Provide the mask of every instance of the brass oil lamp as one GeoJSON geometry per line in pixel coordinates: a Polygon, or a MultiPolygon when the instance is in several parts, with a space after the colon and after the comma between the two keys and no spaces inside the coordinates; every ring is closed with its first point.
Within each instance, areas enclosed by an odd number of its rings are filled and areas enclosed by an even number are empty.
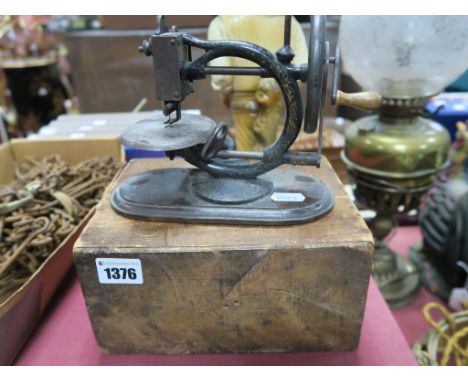
{"type": "Polygon", "coordinates": [[[378,113],[357,120],[347,129],[342,157],[354,182],[354,193],[357,201],[361,206],[375,211],[376,215],[370,224],[375,238],[375,255],[373,265],[373,276],[389,305],[394,308],[404,306],[412,301],[419,289],[418,271],[412,262],[390,250],[384,240],[395,226],[394,217],[395,213],[406,213],[417,208],[421,197],[431,186],[437,174],[448,165],[449,133],[439,124],[422,115],[422,110],[428,98],[439,92],[462,73],[468,65],[468,17],[459,16],[343,16],[340,27],[340,41],[345,71],[349,72],[363,88],[375,90],[383,96],[382,105],[378,113]]]}

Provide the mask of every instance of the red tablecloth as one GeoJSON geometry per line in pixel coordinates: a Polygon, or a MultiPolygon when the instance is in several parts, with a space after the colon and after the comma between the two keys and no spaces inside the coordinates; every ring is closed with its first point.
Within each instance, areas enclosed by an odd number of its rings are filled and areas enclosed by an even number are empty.
{"type": "MultiPolygon", "coordinates": [[[[107,355],[101,354],[95,342],[81,290],[75,274],[71,272],[61,290],[16,360],[16,365],[416,365],[417,363],[399,326],[373,281],[370,283],[360,344],[357,350],[351,352],[333,353],[299,353],[251,354],[179,355],[107,355]]],[[[418,299],[416,309],[412,307],[400,309],[394,313],[410,343],[427,330],[427,326],[421,327],[424,323],[419,307],[427,297],[423,291],[423,300],[418,299]],[[408,326],[403,321],[410,320],[415,322],[408,326]]],[[[391,242],[393,249],[401,250],[408,247],[419,238],[417,229],[409,228],[401,228],[391,242]]]]}

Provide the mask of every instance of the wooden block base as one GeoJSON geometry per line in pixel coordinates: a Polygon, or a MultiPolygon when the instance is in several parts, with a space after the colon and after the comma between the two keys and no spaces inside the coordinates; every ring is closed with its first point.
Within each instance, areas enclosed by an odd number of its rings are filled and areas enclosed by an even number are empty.
{"type": "Polygon", "coordinates": [[[335,351],[353,350],[358,345],[371,267],[373,244],[371,233],[348,197],[327,160],[323,158],[321,169],[294,167],[294,171],[303,171],[319,178],[329,186],[335,195],[336,202],[332,212],[317,221],[300,225],[275,227],[186,224],[139,221],[125,218],[115,213],[110,206],[109,197],[111,190],[128,176],[155,168],[188,166],[185,162],[156,159],[141,159],[130,162],[109,188],[103,201],[74,247],[75,261],[97,342],[105,353],[221,353],[335,351]],[[141,261],[144,283],[139,285],[99,284],[95,258],[114,258],[137,259],[141,261]]]}

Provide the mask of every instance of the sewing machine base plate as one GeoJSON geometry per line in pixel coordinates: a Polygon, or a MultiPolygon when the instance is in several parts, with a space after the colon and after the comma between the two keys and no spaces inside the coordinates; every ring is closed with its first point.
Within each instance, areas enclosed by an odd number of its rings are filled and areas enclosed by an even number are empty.
{"type": "Polygon", "coordinates": [[[313,221],[323,216],[332,209],[334,202],[333,194],[325,184],[310,175],[286,170],[275,170],[255,179],[218,178],[196,169],[178,168],[159,169],[142,173],[129,178],[117,187],[112,194],[111,203],[116,211],[128,217],[147,220],[211,223],[281,225],[313,221]]]}

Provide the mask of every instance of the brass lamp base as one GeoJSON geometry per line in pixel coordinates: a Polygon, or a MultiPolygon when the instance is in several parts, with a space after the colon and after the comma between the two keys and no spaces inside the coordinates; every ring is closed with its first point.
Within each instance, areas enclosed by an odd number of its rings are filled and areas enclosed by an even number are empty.
{"type": "Polygon", "coordinates": [[[372,268],[373,276],[382,294],[389,306],[393,309],[406,306],[413,302],[416,297],[419,290],[420,281],[417,267],[408,259],[398,255],[392,251],[383,243],[377,243],[375,248],[374,261],[372,268]]]}

